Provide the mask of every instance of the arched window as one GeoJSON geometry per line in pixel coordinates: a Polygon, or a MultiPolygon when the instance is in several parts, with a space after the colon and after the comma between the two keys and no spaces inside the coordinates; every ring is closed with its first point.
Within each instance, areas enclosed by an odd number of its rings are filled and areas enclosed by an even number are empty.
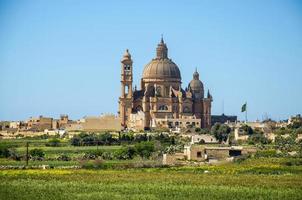
{"type": "Polygon", "coordinates": [[[156,89],[156,95],[158,96],[162,96],[162,90],[160,86],[157,86],[156,89]]]}
{"type": "Polygon", "coordinates": [[[125,87],[125,94],[126,96],[129,92],[129,86],[127,84],[125,87]]]}
{"type": "Polygon", "coordinates": [[[185,106],[183,110],[184,113],[186,113],[190,112],[190,108],[187,106],[185,106]]]}
{"type": "Polygon", "coordinates": [[[170,89],[167,85],[165,88],[165,96],[167,96],[168,97],[170,93],[170,89]]]}
{"type": "Polygon", "coordinates": [[[160,107],[159,105],[159,110],[164,111],[168,110],[168,107],[165,105],[161,105],[160,107]]]}
{"type": "Polygon", "coordinates": [[[124,67],[125,72],[126,71],[130,71],[131,67],[129,64],[125,64],[124,67]]]}

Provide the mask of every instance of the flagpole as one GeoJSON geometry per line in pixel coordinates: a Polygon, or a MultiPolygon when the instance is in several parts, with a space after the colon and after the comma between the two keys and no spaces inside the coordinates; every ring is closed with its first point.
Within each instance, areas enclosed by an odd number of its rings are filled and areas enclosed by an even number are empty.
{"type": "Polygon", "coordinates": [[[247,125],[247,101],[246,103],[246,110],[245,108],[246,114],[245,112],[246,123],[247,125]]]}

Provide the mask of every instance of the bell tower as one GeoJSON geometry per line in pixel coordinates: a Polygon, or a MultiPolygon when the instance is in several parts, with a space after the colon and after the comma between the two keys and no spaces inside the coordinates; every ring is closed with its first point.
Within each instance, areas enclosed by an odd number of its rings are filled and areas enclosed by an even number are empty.
{"type": "Polygon", "coordinates": [[[122,123],[121,121],[123,127],[126,128],[127,126],[128,119],[131,113],[132,109],[133,95],[133,91],[132,87],[133,79],[132,66],[133,62],[131,58],[131,56],[128,49],[127,49],[123,56],[123,57],[121,61],[121,95],[119,99],[119,115],[122,121],[122,123]]]}

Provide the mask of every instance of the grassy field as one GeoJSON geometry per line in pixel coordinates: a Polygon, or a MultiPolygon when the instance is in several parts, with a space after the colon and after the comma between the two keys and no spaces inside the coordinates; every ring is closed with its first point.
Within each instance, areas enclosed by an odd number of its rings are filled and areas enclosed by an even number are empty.
{"type": "Polygon", "coordinates": [[[263,175],[249,174],[210,173],[205,174],[203,170],[181,169],[176,169],[143,169],[119,170],[15,170],[6,170],[0,171],[0,198],[8,200],[13,199],[22,199],[26,200],[43,199],[144,199],[243,199],[302,199],[302,174],[263,175]]]}
{"type": "MultiPolygon", "coordinates": [[[[45,152],[45,159],[41,161],[35,160],[30,160],[27,169],[23,169],[26,163],[24,159],[18,161],[8,158],[0,158],[0,167],[4,167],[0,170],[0,200],[9,200],[62,199],[66,200],[83,199],[162,199],[166,200],[179,199],[222,199],[226,200],[247,199],[302,199],[302,158],[286,157],[253,157],[232,163],[222,163],[218,165],[205,164],[201,166],[142,168],[148,166],[161,166],[156,164],[161,160],[143,159],[138,157],[128,160],[87,160],[81,159],[86,152],[98,149],[114,152],[122,146],[91,146],[75,147],[66,142],[59,147],[46,147],[44,142],[32,139],[30,149],[39,148],[45,152]],[[60,154],[66,154],[72,158],[69,162],[56,159],[60,154]],[[51,169],[32,169],[42,165],[48,165],[51,169]],[[20,169],[2,169],[8,166],[16,166],[20,169]],[[98,170],[92,166],[99,161],[98,170]],[[68,166],[73,169],[60,169],[68,166]],[[93,168],[95,170],[87,170],[93,168]]],[[[26,150],[24,141],[13,143],[13,141],[4,141],[9,145],[14,144],[15,151],[21,155],[25,155],[26,150]]]]}
{"type": "Polygon", "coordinates": [[[197,167],[148,168],[120,170],[94,170],[74,169],[65,170],[59,169],[37,170],[0,170],[0,199],[4,199],[8,200],[13,199],[89,199],[131,199],[233,199],[302,199],[302,166],[298,165],[287,165],[292,160],[284,158],[264,159],[249,159],[240,163],[232,163],[214,166],[208,165],[197,167]]]}

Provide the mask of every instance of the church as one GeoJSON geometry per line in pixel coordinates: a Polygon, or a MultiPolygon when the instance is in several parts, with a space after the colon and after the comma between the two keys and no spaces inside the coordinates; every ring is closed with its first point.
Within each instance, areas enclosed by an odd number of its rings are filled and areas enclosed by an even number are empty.
{"type": "Polygon", "coordinates": [[[133,61],[128,48],[121,59],[121,94],[119,100],[119,116],[121,120],[122,127],[126,129],[143,130],[148,130],[154,128],[192,128],[196,127],[203,128],[211,128],[211,104],[213,99],[209,91],[209,89],[205,98],[203,82],[202,84],[197,69],[193,74],[193,78],[184,90],[181,86],[181,74],[178,67],[168,56],[168,49],[166,44],[162,38],[156,49],[156,57],[151,60],[144,68],[140,84],[140,89],[133,87],[133,61]]]}

